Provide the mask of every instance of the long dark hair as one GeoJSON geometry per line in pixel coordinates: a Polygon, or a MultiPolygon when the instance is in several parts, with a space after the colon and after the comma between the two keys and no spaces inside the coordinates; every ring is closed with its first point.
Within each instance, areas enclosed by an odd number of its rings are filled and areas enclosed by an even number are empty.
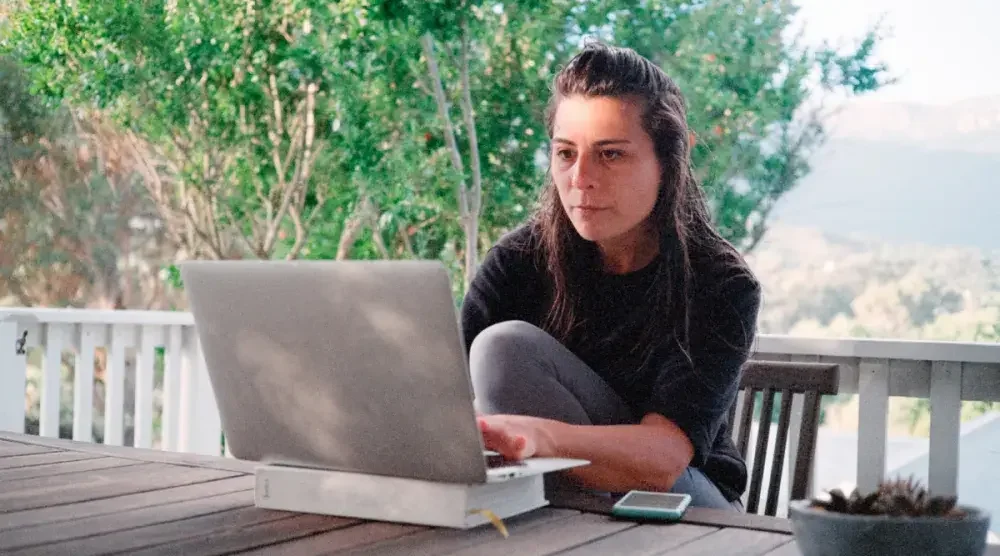
{"type": "MultiPolygon", "coordinates": [[[[690,134],[686,119],[686,103],[676,83],[654,64],[633,50],[594,42],[587,45],[556,76],[546,116],[546,126],[551,141],[556,109],[563,98],[575,96],[635,99],[642,103],[644,129],[651,136],[662,171],[660,190],[651,217],[659,236],[660,260],[651,298],[650,315],[665,315],[681,349],[688,355],[690,308],[694,283],[694,261],[707,262],[714,268],[752,274],[739,252],[714,229],[703,193],[692,172],[690,134]]],[[[539,251],[552,282],[552,305],[543,325],[550,334],[565,342],[575,334],[579,325],[579,308],[590,275],[598,262],[596,248],[577,234],[562,206],[550,175],[543,192],[540,207],[533,219],[542,247],[539,251]]],[[[648,353],[664,323],[648,319],[641,336],[633,347],[648,353]]]]}

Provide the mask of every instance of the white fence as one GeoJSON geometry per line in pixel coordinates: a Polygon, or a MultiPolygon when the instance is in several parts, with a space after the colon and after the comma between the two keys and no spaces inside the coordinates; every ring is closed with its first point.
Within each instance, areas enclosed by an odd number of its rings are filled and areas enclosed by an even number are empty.
{"type": "MultiPolygon", "coordinates": [[[[95,367],[104,369],[103,443],[123,445],[127,424],[133,432],[133,446],[219,455],[221,448],[220,419],[195,332],[193,317],[187,312],[0,309],[0,430],[23,432],[25,425],[25,396],[28,359],[33,350],[41,366],[39,434],[55,438],[60,432],[60,401],[64,385],[61,372],[64,360],[72,359],[72,438],[93,442],[93,402],[95,367]],[[94,366],[98,353],[107,364],[94,366]]],[[[759,338],[755,359],[833,362],[841,366],[840,392],[860,394],[857,473],[859,488],[872,489],[885,472],[888,398],[894,396],[930,398],[932,417],[930,433],[930,487],[937,492],[952,492],[956,490],[961,401],[966,400],[1000,401],[1000,344],[985,344],[909,341],[811,339],[764,335],[759,338]]]]}
{"type": "Polygon", "coordinates": [[[103,443],[121,446],[124,442],[126,425],[130,420],[134,446],[207,454],[220,454],[221,425],[214,397],[204,364],[192,317],[189,313],[146,311],[104,311],[48,309],[0,309],[0,430],[25,432],[25,398],[28,357],[34,349],[40,352],[41,368],[39,431],[40,436],[58,437],[60,429],[60,400],[63,389],[62,368],[65,354],[73,359],[72,406],[72,439],[84,441],[93,441],[93,404],[95,368],[103,368],[104,405],[103,443]],[[159,433],[154,438],[154,405],[161,406],[156,416],[160,419],[159,433]],[[155,374],[162,374],[162,382],[157,389],[154,382],[155,374]],[[99,356],[107,364],[95,366],[95,356],[99,356]],[[128,398],[132,398],[130,415],[126,414],[128,398]],[[154,404],[154,392],[160,394],[159,404],[154,404]]]}
{"type": "Polygon", "coordinates": [[[840,366],[840,393],[859,395],[857,485],[862,491],[871,491],[885,475],[888,404],[890,396],[930,399],[931,415],[928,486],[936,493],[955,493],[957,486],[961,407],[962,401],[1000,401],[1000,344],[854,339],[818,339],[781,336],[762,336],[758,342],[755,359],[836,363],[840,366]]]}

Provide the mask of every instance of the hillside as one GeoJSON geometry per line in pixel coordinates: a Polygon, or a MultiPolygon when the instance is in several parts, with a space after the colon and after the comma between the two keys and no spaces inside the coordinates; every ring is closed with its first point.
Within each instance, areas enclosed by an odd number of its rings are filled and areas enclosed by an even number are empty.
{"type": "Polygon", "coordinates": [[[836,235],[813,228],[779,225],[774,226],[748,260],[763,283],[764,299],[760,320],[761,333],[819,336],[845,336],[953,340],[986,339],[981,334],[1000,323],[1000,250],[988,251],[972,247],[961,248],[911,243],[884,242],[856,236],[836,235]]]}
{"type": "Polygon", "coordinates": [[[774,221],[791,225],[808,226],[835,234],[858,233],[896,242],[914,242],[940,246],[973,246],[987,250],[1000,250],[1000,162],[1000,97],[985,97],[945,106],[930,106],[896,103],[856,102],[845,107],[829,124],[830,139],[812,158],[812,171],[778,203],[773,214],[774,221]]]}

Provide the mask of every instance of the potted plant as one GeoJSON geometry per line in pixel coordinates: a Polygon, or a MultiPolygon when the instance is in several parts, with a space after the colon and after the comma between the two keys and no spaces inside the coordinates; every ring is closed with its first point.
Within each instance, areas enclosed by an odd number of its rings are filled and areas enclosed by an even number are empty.
{"type": "Polygon", "coordinates": [[[897,555],[980,556],[985,552],[990,519],[989,513],[979,508],[959,505],[955,496],[933,496],[911,478],[885,481],[873,492],[863,495],[856,489],[848,496],[838,489],[829,490],[829,499],[795,500],[789,504],[789,515],[796,540],[804,556],[866,555],[893,556],[897,555]]]}

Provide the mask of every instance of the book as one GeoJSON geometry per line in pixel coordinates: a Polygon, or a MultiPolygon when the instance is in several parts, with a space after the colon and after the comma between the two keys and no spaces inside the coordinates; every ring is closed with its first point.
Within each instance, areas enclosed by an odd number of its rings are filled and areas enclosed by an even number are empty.
{"type": "Polygon", "coordinates": [[[476,527],[490,522],[492,516],[505,519],[548,505],[544,484],[544,473],[590,463],[582,460],[553,459],[546,461],[537,458],[532,463],[541,463],[542,469],[504,480],[489,480],[485,483],[469,484],[443,482],[351,472],[278,465],[261,465],[255,469],[255,505],[261,508],[410,524],[465,529],[476,527]]]}

